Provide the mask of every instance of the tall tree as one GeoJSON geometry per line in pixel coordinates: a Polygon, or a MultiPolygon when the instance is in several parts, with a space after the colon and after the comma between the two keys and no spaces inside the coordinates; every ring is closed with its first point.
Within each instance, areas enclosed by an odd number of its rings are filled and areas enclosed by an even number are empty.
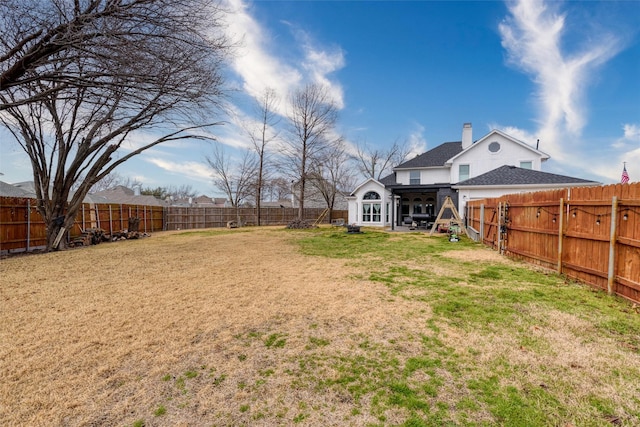
{"type": "Polygon", "coordinates": [[[337,108],[335,103],[325,87],[315,84],[310,84],[295,92],[291,97],[291,110],[289,114],[291,137],[286,140],[287,146],[285,152],[287,172],[293,177],[296,182],[299,202],[299,219],[303,219],[305,196],[305,189],[309,172],[318,164],[322,162],[323,158],[336,139],[333,133],[337,118],[337,108]]]}
{"type": "Polygon", "coordinates": [[[292,193],[292,186],[290,180],[281,176],[280,176],[266,180],[263,193],[269,201],[281,201],[290,200],[292,193]]]}
{"type": "Polygon", "coordinates": [[[147,149],[167,141],[204,137],[190,135],[190,130],[212,125],[206,117],[219,102],[222,92],[221,68],[230,46],[221,33],[223,10],[208,0],[3,0],[0,5],[0,122],[8,128],[31,161],[39,209],[47,226],[47,249],[51,250],[71,226],[84,197],[94,184],[104,178],[119,165],[147,149]],[[135,131],[152,128],[156,138],[126,152],[122,144],[135,139],[135,131]]]}
{"type": "Polygon", "coordinates": [[[401,144],[397,139],[388,149],[374,148],[365,144],[358,144],[356,154],[354,158],[361,174],[367,178],[373,178],[378,180],[388,173],[394,167],[404,162],[408,157],[410,150],[406,141],[401,144]]]}
{"type": "Polygon", "coordinates": [[[322,162],[315,164],[313,169],[309,172],[309,181],[311,185],[324,200],[329,211],[329,218],[331,218],[332,213],[335,208],[336,197],[343,191],[347,191],[355,186],[355,175],[349,156],[346,152],[344,144],[337,144],[335,148],[327,153],[324,157],[322,162]]]}
{"type": "Polygon", "coordinates": [[[214,186],[224,193],[231,204],[237,210],[246,199],[251,196],[252,190],[251,186],[255,179],[256,163],[256,159],[253,152],[249,150],[245,150],[240,158],[234,161],[219,142],[214,145],[212,154],[205,157],[206,161],[212,170],[213,182],[214,186]]]}
{"type": "Polygon", "coordinates": [[[267,174],[268,158],[267,146],[278,137],[278,133],[275,127],[279,121],[279,117],[276,112],[278,104],[278,99],[275,90],[267,88],[257,102],[255,106],[255,114],[258,120],[246,125],[245,127],[257,156],[257,169],[255,177],[255,200],[257,211],[257,225],[261,224],[261,202],[263,198],[263,191],[265,184],[265,178],[267,174]]]}

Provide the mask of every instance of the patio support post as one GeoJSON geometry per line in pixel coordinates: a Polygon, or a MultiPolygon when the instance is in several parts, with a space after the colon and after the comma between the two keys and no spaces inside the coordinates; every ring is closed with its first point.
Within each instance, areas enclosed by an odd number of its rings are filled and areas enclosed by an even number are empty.
{"type": "Polygon", "coordinates": [[[395,196],[392,190],[391,192],[391,202],[390,206],[391,212],[391,231],[395,230],[395,211],[396,209],[395,196]]]}

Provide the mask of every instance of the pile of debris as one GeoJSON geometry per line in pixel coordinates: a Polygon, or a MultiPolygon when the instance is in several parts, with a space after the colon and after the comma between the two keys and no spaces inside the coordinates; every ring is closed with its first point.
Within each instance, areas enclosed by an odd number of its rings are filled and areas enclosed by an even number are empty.
{"type": "Polygon", "coordinates": [[[297,219],[296,220],[289,222],[286,227],[288,229],[303,229],[316,228],[318,227],[309,222],[305,220],[301,220],[297,219]]]}
{"type": "Polygon", "coordinates": [[[119,240],[123,240],[136,239],[149,236],[146,232],[142,233],[138,231],[140,218],[135,217],[131,217],[128,222],[129,228],[125,230],[109,232],[101,228],[89,228],[84,230],[81,236],[74,238],[69,244],[70,247],[86,246],[98,244],[102,242],[111,242],[119,240]]]}
{"type": "Polygon", "coordinates": [[[90,228],[84,230],[81,236],[74,238],[68,246],[73,247],[95,245],[104,242],[111,242],[119,240],[123,240],[136,239],[149,236],[149,234],[136,231],[121,230],[110,233],[100,228],[90,228]]]}

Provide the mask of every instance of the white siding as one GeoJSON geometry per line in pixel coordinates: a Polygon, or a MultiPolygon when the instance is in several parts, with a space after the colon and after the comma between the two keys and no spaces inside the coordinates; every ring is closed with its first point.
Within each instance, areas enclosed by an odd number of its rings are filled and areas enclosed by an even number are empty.
{"type": "Polygon", "coordinates": [[[495,169],[504,165],[520,166],[520,162],[525,161],[532,161],[532,170],[541,170],[541,155],[530,149],[512,141],[499,134],[493,133],[486,138],[473,144],[472,148],[458,156],[453,162],[451,170],[451,182],[455,183],[459,182],[459,164],[468,164],[470,167],[470,179],[495,169]],[[500,150],[494,153],[489,150],[489,145],[493,142],[498,142],[500,145],[500,150]]]}
{"type": "MultiPolygon", "coordinates": [[[[438,183],[450,183],[450,172],[448,167],[443,167],[441,168],[434,168],[420,169],[420,185],[430,185],[438,183]]],[[[410,185],[410,174],[411,170],[402,170],[396,172],[396,179],[398,184],[406,185],[410,185]]]]}
{"type": "Polygon", "coordinates": [[[387,215],[387,205],[391,203],[391,195],[378,181],[370,180],[360,186],[353,195],[353,196],[348,199],[349,211],[349,223],[364,226],[377,226],[382,227],[390,225],[391,215],[389,213],[389,222],[386,221],[387,215]],[[380,222],[375,222],[371,221],[365,222],[363,220],[363,203],[380,203],[381,207],[380,216],[380,222]],[[381,198],[378,200],[363,200],[364,195],[370,191],[373,191],[379,194],[381,198]]]}

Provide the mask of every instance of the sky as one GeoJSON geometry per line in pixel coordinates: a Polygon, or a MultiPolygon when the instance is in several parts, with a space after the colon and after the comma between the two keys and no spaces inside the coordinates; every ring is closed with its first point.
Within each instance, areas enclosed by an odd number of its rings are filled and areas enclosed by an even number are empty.
{"type": "MultiPolygon", "coordinates": [[[[325,85],[340,109],[337,130],[352,148],[357,144],[383,149],[398,141],[407,143],[416,155],[447,141],[460,141],[463,123],[472,122],[474,141],[496,128],[534,147],[539,139],[539,149],[552,157],[542,165],[544,171],[598,181],[607,184],[619,182],[625,161],[631,181],[640,181],[640,1],[544,1],[540,0],[494,1],[265,1],[223,0],[230,12],[225,31],[238,45],[226,71],[229,115],[216,117],[226,124],[209,130],[232,157],[251,144],[239,123],[253,119],[252,102],[271,87],[279,97],[278,112],[285,118],[290,93],[308,83],[325,85]]],[[[116,169],[121,176],[141,181],[144,187],[189,185],[198,193],[219,197],[204,157],[213,153],[212,143],[193,139],[154,147],[116,169]]],[[[32,180],[28,159],[6,131],[0,131],[0,180],[11,183],[32,180]]],[[[151,136],[139,132],[130,143],[130,148],[151,136]]]]}

